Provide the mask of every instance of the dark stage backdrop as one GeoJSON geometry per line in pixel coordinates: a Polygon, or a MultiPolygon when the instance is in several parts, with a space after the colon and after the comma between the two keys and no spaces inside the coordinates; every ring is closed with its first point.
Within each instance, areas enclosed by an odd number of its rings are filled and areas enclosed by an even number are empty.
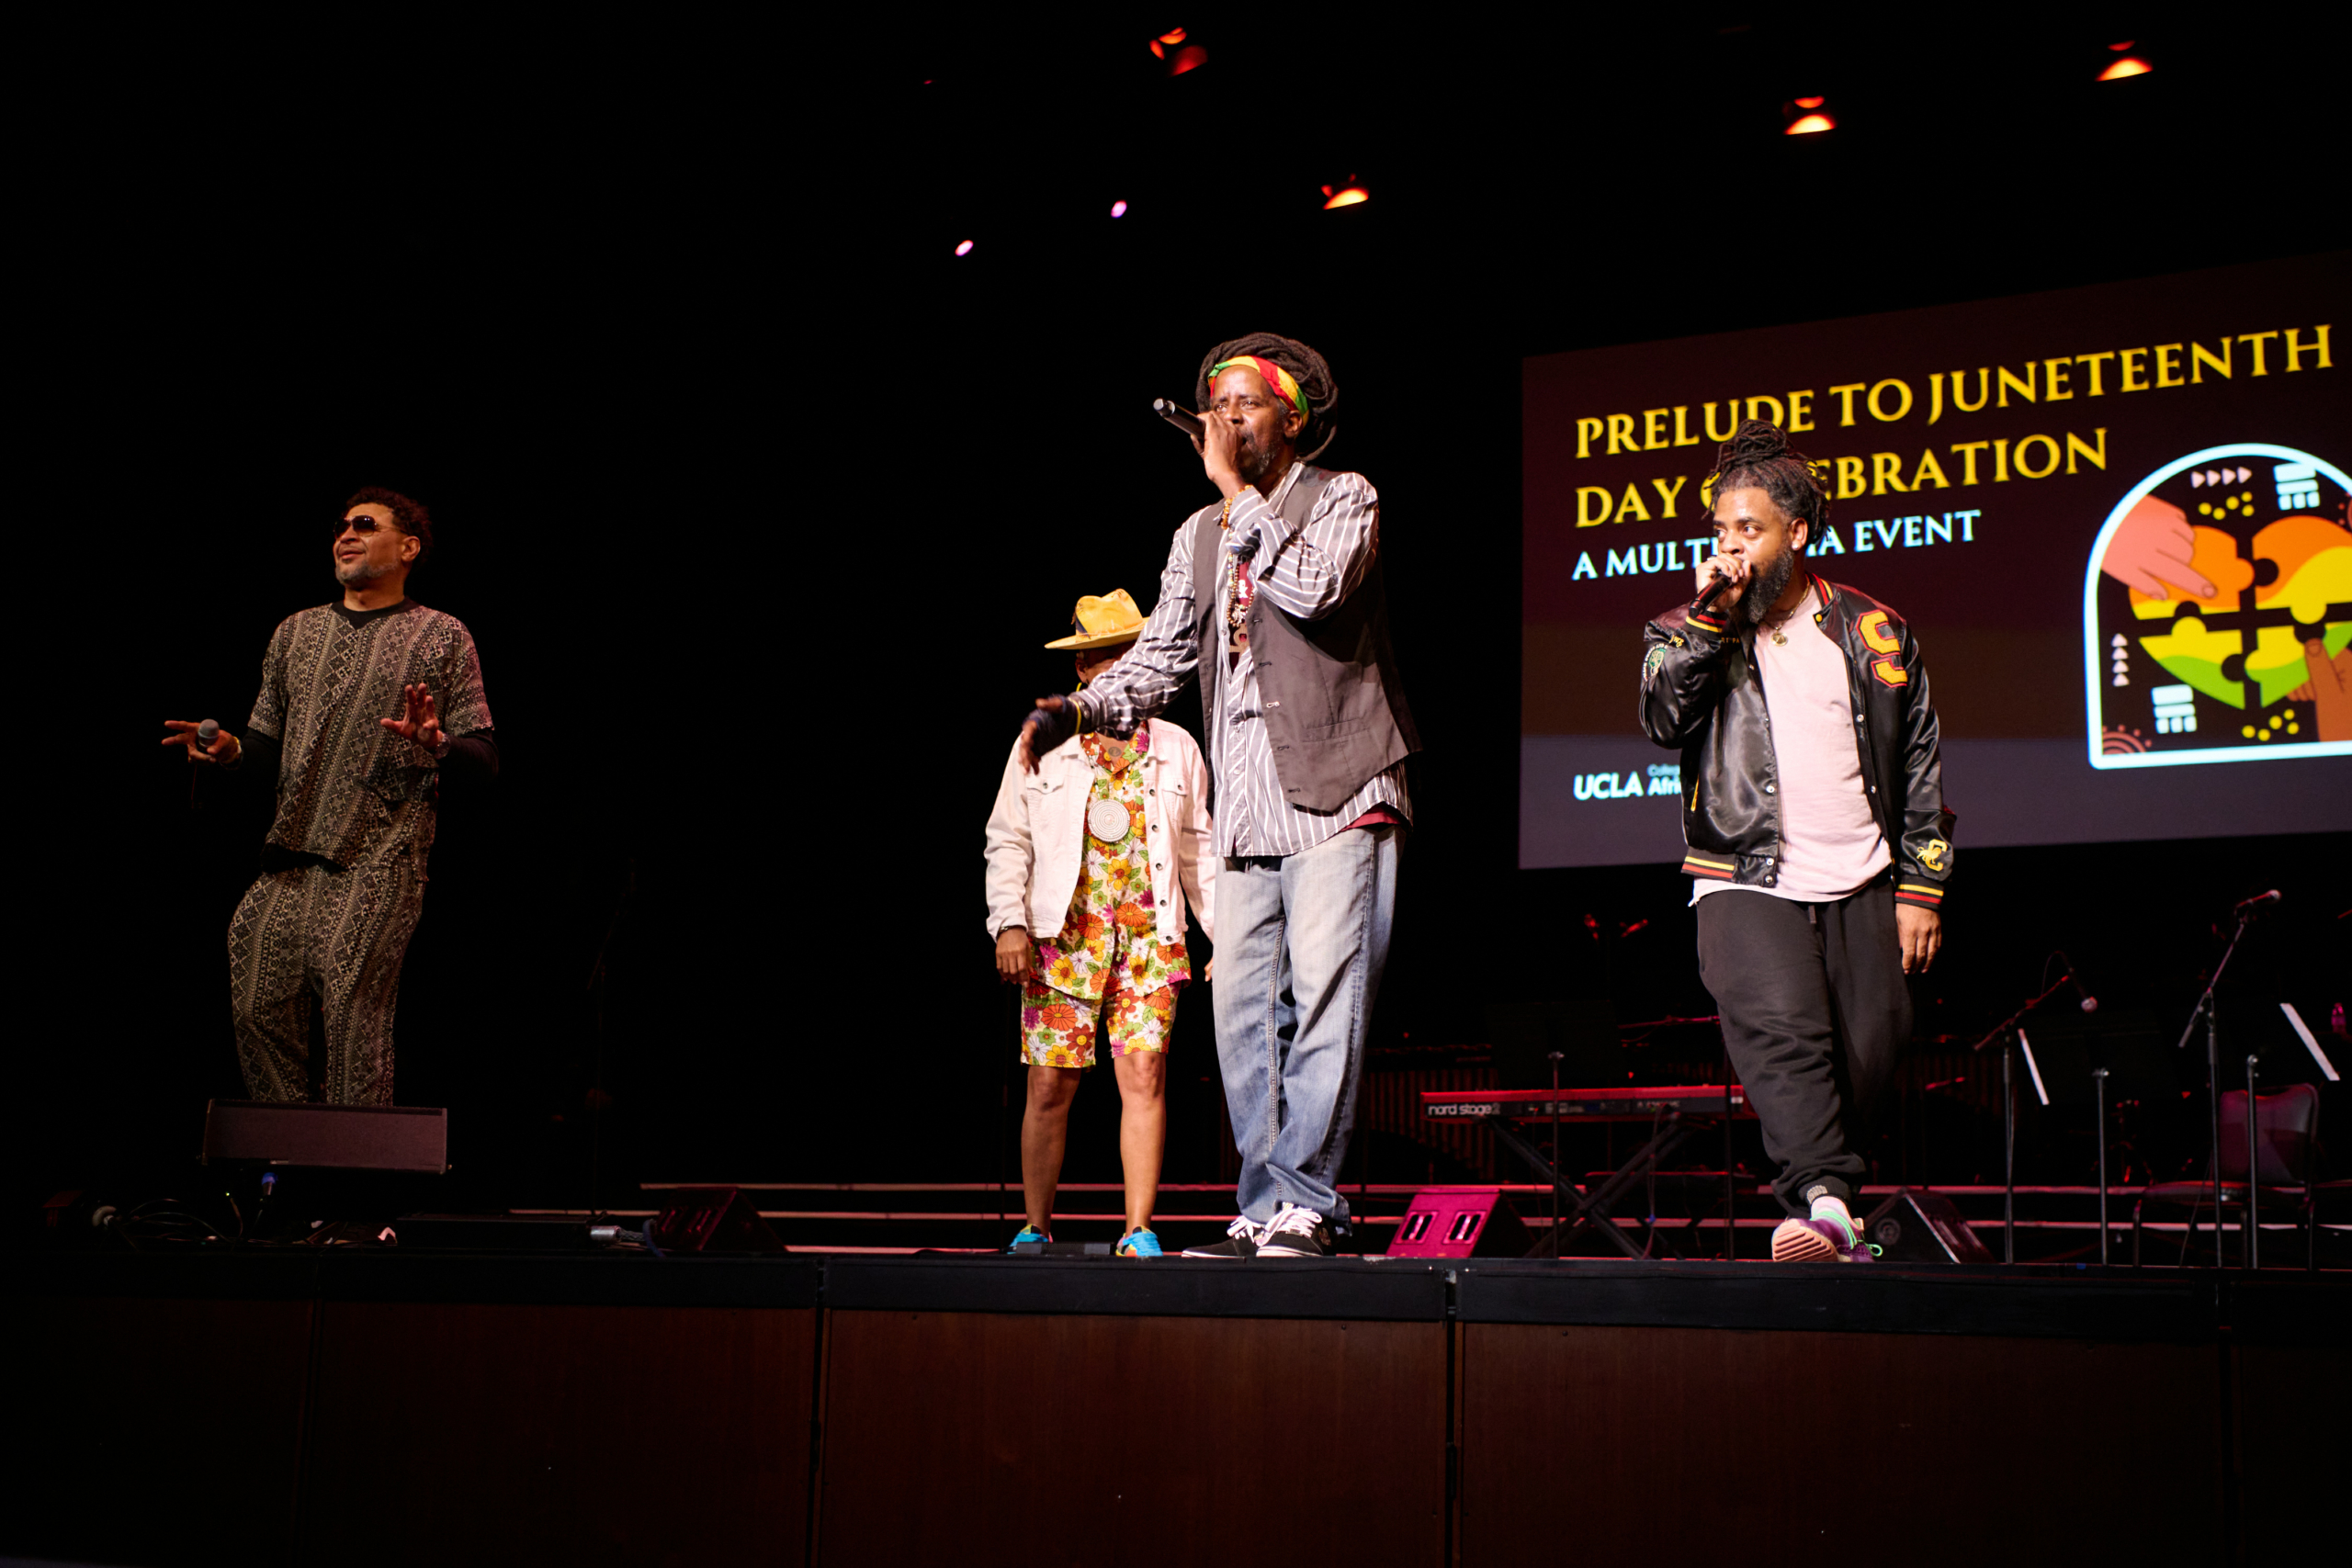
{"type": "MultiPolygon", "coordinates": [[[[1124,585],[1148,606],[1172,528],[1208,493],[1190,450],[1148,414],[1218,339],[1262,326],[1317,343],[1338,368],[1344,430],[1330,457],[1379,486],[1397,649],[1428,747],[1376,1046],[1477,1044],[1489,1003],[1606,994],[1622,1019],[1712,1010],[1692,970],[1685,884],[1662,866],[1519,870],[1521,364],[1525,355],[1769,327],[2341,249],[2352,238],[2336,206],[2303,203],[2290,222],[2180,222],[2154,258],[2107,214],[2160,208],[2288,148],[2326,144],[2322,102],[2272,90],[2267,53],[2183,34],[2158,73],[2093,96],[2073,37],[1529,23],[1425,39],[1273,18],[1203,39],[1212,65],[1173,79],[1118,20],[817,43],[752,28],[494,45],[411,31],[241,54],[161,35],[73,55],[79,96],[36,152],[56,177],[28,239],[49,271],[35,331],[41,514],[17,524],[19,897],[7,1180],[18,1211],[63,1184],[190,1184],[203,1099],[238,1091],[221,974],[224,923],[255,862],[258,806],[189,812],[187,774],[154,744],[164,717],[245,717],[270,627],[330,593],[326,525],[356,485],[384,482],[433,503],[443,548],[414,591],[475,631],[506,766],[493,790],[451,785],[400,1005],[400,1099],[451,1106],[458,1202],[618,1202],[639,1179],[989,1179],[1001,1170],[1013,1040],[982,922],[980,829],[1018,717],[1069,668],[1045,650],[1079,595],[1124,585]],[[2098,181],[2010,181],[2003,222],[2032,244],[1917,243],[1922,186],[2048,165],[2098,181]],[[1776,104],[1804,79],[1841,96],[1841,133],[1808,145],[1781,138],[1776,104]],[[1261,140],[1268,81],[1312,104],[1261,140]],[[1374,199],[1325,213],[1314,188],[1356,174],[1374,199]],[[348,106],[356,80],[379,81],[400,112],[348,106]],[[1724,231],[1765,227],[1727,274],[1724,231]]],[[[1996,1019],[2057,945],[2184,1012],[2228,902],[2277,881],[2291,898],[2241,974],[2249,987],[2315,967],[2334,930],[2319,880],[2340,836],[1967,852],[1945,966],[1922,999],[1931,1032],[1996,1019]]],[[[1214,1178],[1219,1091],[1200,993],[1180,1019],[1170,1177],[1214,1178]]],[[[1115,1095],[1099,1081],[1081,1093],[1071,1178],[1114,1177],[1115,1095]]]]}

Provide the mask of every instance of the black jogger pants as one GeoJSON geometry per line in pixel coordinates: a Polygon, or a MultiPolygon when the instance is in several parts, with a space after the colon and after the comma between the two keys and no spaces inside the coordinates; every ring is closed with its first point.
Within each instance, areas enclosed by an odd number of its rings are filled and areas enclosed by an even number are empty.
{"type": "Polygon", "coordinates": [[[1891,883],[1883,878],[1841,900],[1806,904],[1751,889],[1729,888],[1702,897],[1696,907],[1702,978],[1716,1000],[1729,1057],[1761,1126],[1766,1154],[1781,1168],[1773,1190],[1790,1213],[1803,1215],[1815,1196],[1832,1195],[1851,1203],[1867,1168],[1860,1150],[1862,1132],[1889,1086],[1912,1023],[1911,1000],[1902,966],[1891,883]]]}

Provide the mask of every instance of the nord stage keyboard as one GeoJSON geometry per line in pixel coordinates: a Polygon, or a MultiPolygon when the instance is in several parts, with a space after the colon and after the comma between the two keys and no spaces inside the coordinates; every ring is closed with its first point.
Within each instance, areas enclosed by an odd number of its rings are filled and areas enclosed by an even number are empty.
{"type": "Polygon", "coordinates": [[[1420,1096],[1426,1118],[1457,1120],[1486,1118],[1547,1119],[1555,1114],[1589,1120],[1645,1121],[1666,1112],[1705,1116],[1724,1114],[1727,1093],[1732,1116],[1752,1117],[1741,1086],[1691,1085],[1684,1086],[1508,1090],[1423,1091],[1420,1096]]]}

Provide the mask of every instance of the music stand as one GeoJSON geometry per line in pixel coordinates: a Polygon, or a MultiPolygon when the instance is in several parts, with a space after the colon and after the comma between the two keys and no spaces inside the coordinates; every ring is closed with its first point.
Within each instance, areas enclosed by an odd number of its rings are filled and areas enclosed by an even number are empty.
{"type": "MultiPolygon", "coordinates": [[[[2001,1050],[2005,1174],[2003,1233],[2003,1263],[2015,1263],[2014,1235],[2016,1102],[2012,1064],[2019,1043],[2021,1021],[2062,989],[2074,984],[2071,961],[2059,979],[2024,1003],[1969,1049],[1978,1055],[1997,1043],[2001,1050]]],[[[2038,1083],[2041,1079],[2038,1065],[2033,1065],[2038,1083]]]]}
{"type": "Polygon", "coordinates": [[[2109,1092],[2141,1100],[2159,1098],[2177,1089],[2158,1017],[2153,1009],[2119,1009],[2078,1014],[2061,1008],[2041,1014],[2028,1030],[2019,1028],[2020,1042],[2038,1064],[2041,1103],[2050,1107],[2090,1105],[2095,1117],[2101,1264],[2110,1262],[2107,1104],[2109,1092]]]}

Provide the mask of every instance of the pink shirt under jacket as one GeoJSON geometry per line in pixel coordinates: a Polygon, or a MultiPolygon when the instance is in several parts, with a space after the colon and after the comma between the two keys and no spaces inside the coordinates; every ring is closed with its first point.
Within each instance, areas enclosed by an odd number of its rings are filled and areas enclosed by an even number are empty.
{"type": "MultiPolygon", "coordinates": [[[[1035,775],[1021,770],[1016,740],[986,828],[988,930],[993,939],[1008,927],[1022,926],[1037,938],[1048,938],[1062,931],[1083,863],[1086,808],[1095,768],[1074,736],[1043,758],[1035,775]]],[[[1140,761],[1146,769],[1146,823],[1157,934],[1165,942],[1183,933],[1183,892],[1206,935],[1214,942],[1213,894],[1219,862],[1213,851],[1213,824],[1207,807],[1209,779],[1200,749],[1189,732],[1157,718],[1148,720],[1150,748],[1140,761]]]]}

